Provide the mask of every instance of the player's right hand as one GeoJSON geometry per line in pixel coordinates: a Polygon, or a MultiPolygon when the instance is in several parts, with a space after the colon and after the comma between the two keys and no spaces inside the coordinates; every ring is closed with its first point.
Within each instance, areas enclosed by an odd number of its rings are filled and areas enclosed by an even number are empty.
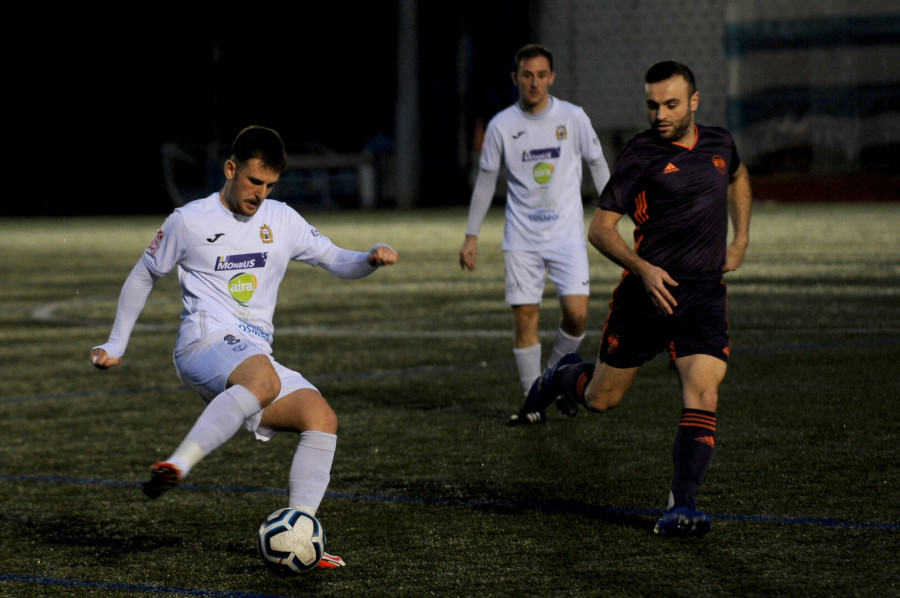
{"type": "Polygon", "coordinates": [[[98,369],[104,370],[117,365],[121,362],[121,357],[110,357],[106,351],[106,350],[99,348],[94,348],[91,353],[91,363],[98,369]]]}
{"type": "Polygon", "coordinates": [[[477,237],[471,235],[467,235],[463,244],[460,250],[459,259],[461,267],[470,270],[474,270],[476,266],[477,248],[477,237]]]}
{"type": "Polygon", "coordinates": [[[668,289],[669,286],[678,286],[678,283],[664,270],[655,266],[651,266],[641,273],[641,278],[645,288],[652,301],[660,313],[666,315],[673,315],[675,306],[677,308],[677,302],[668,289]]]}

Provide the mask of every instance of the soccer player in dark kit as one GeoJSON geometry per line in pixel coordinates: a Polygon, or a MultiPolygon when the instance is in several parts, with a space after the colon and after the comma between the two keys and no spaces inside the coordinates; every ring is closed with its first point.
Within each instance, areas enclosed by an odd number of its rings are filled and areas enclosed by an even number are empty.
{"type": "Polygon", "coordinates": [[[749,243],[751,192],[748,171],[741,162],[730,134],[725,129],[698,125],[693,120],[700,100],[690,68],[668,60],[653,65],[645,75],[646,106],[651,127],[629,141],[616,163],[589,228],[588,241],[605,256],[625,269],[610,306],[596,364],[570,353],[542,374],[532,387],[521,411],[529,412],[548,407],[553,401],[566,415],[575,415],[580,405],[593,412],[603,412],[619,405],[642,364],[666,350],[680,381],[683,409],[673,446],[674,469],[667,510],[653,530],[663,536],[702,536],[710,529],[710,517],[696,509],[696,496],[710,463],[716,439],[718,388],[726,372],[729,356],[726,289],[722,274],[739,268],[749,243]],[[632,249],[618,232],[617,224],[626,212],[636,225],[632,249]],[[727,240],[729,214],[734,234],[730,245],[727,240]]]}

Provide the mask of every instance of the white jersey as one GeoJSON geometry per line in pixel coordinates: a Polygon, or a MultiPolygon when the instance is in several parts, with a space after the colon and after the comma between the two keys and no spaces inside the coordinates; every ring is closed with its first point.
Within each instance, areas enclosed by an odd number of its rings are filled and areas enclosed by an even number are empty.
{"type": "Polygon", "coordinates": [[[588,117],[581,107],[551,96],[548,107],[534,115],[523,111],[518,102],[495,115],[488,124],[480,162],[481,170],[497,173],[504,163],[507,168],[506,224],[502,250],[536,250],[578,240],[584,241],[584,215],[581,192],[582,160],[592,164],[604,159],[600,143],[588,117]]]}
{"type": "Polygon", "coordinates": [[[177,267],[182,290],[183,311],[176,352],[215,331],[243,331],[248,338],[269,351],[273,336],[273,317],[279,287],[291,259],[314,266],[325,260],[334,260],[336,253],[343,251],[322,235],[293,209],[281,202],[267,198],[252,217],[236,215],[223,206],[217,192],[205,198],[191,202],[173,212],[167,219],[142,257],[144,265],[159,277],[177,267]]]}

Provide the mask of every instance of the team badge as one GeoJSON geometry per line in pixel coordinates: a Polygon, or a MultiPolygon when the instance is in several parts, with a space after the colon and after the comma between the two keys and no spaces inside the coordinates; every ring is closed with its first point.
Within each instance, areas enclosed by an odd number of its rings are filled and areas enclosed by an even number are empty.
{"type": "Polygon", "coordinates": [[[719,155],[714,155],[712,161],[715,167],[720,174],[725,175],[727,170],[727,165],[725,159],[719,155]]]}
{"type": "Polygon", "coordinates": [[[269,244],[273,243],[274,239],[272,229],[268,225],[264,224],[264,225],[260,227],[260,238],[264,244],[269,244]]]}
{"type": "Polygon", "coordinates": [[[556,129],[556,136],[557,140],[563,140],[567,138],[567,130],[565,126],[563,125],[559,125],[556,129]]]}
{"type": "Polygon", "coordinates": [[[614,333],[607,336],[607,350],[608,354],[612,354],[618,349],[620,342],[619,336],[614,333]]]}

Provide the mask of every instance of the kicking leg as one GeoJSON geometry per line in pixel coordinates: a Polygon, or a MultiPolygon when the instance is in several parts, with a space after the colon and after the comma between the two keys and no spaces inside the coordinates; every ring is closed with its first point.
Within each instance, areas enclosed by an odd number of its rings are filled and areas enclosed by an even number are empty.
{"type": "Polygon", "coordinates": [[[336,446],[337,416],[319,392],[308,387],[286,395],[263,410],[260,426],[276,431],[287,431],[299,433],[300,437],[292,463],[289,478],[289,505],[293,508],[304,510],[314,515],[326,491],[330,478],[330,472],[336,446]]]}
{"type": "Polygon", "coordinates": [[[151,465],[151,479],[143,485],[143,491],[149,498],[156,498],[166,491],[178,485],[188,474],[194,465],[228,440],[240,429],[246,419],[259,412],[261,408],[257,397],[243,386],[233,386],[214,398],[206,407],[181,443],[167,460],[151,465]]]}
{"type": "MultiPolygon", "coordinates": [[[[289,394],[274,402],[263,411],[260,426],[276,431],[298,432],[300,436],[292,461],[289,476],[289,505],[293,508],[315,515],[327,489],[337,441],[337,416],[319,392],[310,388],[303,388],[289,394]]],[[[318,568],[337,568],[346,565],[341,557],[325,552],[318,568]]]]}
{"type": "Polygon", "coordinates": [[[255,355],[248,358],[237,367],[229,378],[229,387],[210,401],[182,442],[168,460],[151,465],[151,479],[143,485],[143,492],[151,498],[156,498],[166,491],[176,486],[185,478],[196,463],[230,439],[240,428],[246,419],[254,415],[275,398],[280,390],[280,380],[266,355],[255,355]]]}

